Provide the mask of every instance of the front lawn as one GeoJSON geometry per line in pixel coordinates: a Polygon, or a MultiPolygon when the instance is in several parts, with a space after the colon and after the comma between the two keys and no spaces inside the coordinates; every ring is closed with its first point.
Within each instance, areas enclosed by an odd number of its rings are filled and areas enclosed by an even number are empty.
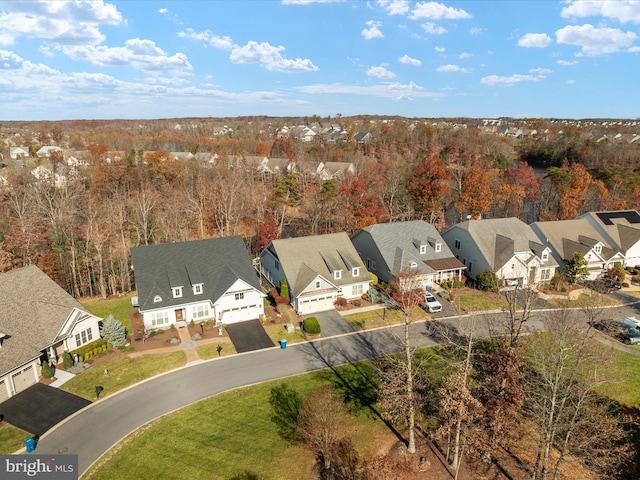
{"type": "Polygon", "coordinates": [[[272,324],[268,323],[263,325],[264,329],[275,345],[279,345],[279,340],[283,339],[287,340],[287,343],[290,344],[306,341],[304,334],[300,329],[296,327],[293,333],[288,333],[285,328],[285,324],[272,324]]]}
{"type": "Polygon", "coordinates": [[[134,294],[131,294],[121,297],[105,299],[100,298],[82,299],[79,300],[82,305],[91,313],[105,320],[110,314],[124,325],[127,330],[127,334],[131,336],[132,330],[131,322],[128,314],[134,309],[131,302],[131,299],[134,294]]]}
{"type": "Polygon", "coordinates": [[[614,368],[611,369],[616,373],[616,377],[595,389],[600,393],[615,400],[621,404],[630,407],[640,408],[640,356],[613,349],[612,350],[614,357],[614,368]]]}
{"type": "Polygon", "coordinates": [[[203,345],[198,345],[196,350],[198,355],[200,359],[204,360],[208,360],[208,359],[231,355],[237,353],[234,346],[232,342],[222,342],[218,343],[211,343],[203,345]],[[218,353],[218,346],[222,347],[218,353]]]}
{"type": "MultiPolygon", "coordinates": [[[[363,378],[363,369],[350,365],[332,371],[328,370],[244,388],[221,394],[188,407],[156,421],[133,434],[107,454],[84,478],[97,480],[119,478],[140,480],[165,478],[199,480],[241,478],[272,479],[310,479],[314,456],[299,444],[292,444],[279,436],[269,400],[272,387],[284,384],[303,395],[315,387],[338,382],[337,372],[341,379],[349,379],[373,388],[368,378],[363,378]],[[162,439],[162,454],[158,453],[158,439],[162,439]]],[[[353,417],[354,427],[343,426],[353,439],[355,448],[361,452],[374,452],[398,441],[380,419],[361,407],[353,417]]]]}
{"type": "Polygon", "coordinates": [[[100,385],[105,389],[101,395],[103,397],[112,394],[124,388],[161,373],[186,365],[186,354],[183,350],[169,353],[143,355],[132,357],[128,355],[123,355],[107,360],[89,368],[62,385],[61,389],[92,401],[96,400],[95,386],[100,385]],[[104,374],[106,368],[108,375],[104,374]]]}
{"type": "MultiPolygon", "coordinates": [[[[345,320],[351,324],[356,330],[361,330],[403,324],[405,320],[405,315],[400,309],[394,308],[382,308],[380,309],[356,313],[354,314],[344,315],[345,320]]],[[[413,307],[411,313],[411,321],[418,321],[428,320],[431,316],[419,307],[413,307]]]]}
{"type": "Polygon", "coordinates": [[[453,298],[448,300],[454,305],[458,311],[469,313],[503,309],[508,308],[508,304],[504,296],[498,293],[477,290],[464,287],[466,288],[457,288],[447,291],[453,298]]]}
{"type": "Polygon", "coordinates": [[[24,447],[23,441],[32,435],[16,427],[7,423],[3,423],[0,427],[0,454],[11,454],[19,450],[24,447]]]}

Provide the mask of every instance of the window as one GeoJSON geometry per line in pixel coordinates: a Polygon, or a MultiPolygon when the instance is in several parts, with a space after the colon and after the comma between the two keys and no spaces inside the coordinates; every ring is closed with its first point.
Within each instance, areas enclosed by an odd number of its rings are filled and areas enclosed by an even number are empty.
{"type": "Polygon", "coordinates": [[[89,329],[82,331],[75,335],[75,337],[76,345],[79,346],[83,345],[91,341],[92,341],[92,331],[89,327],[89,329]]]}
{"type": "Polygon", "coordinates": [[[336,270],[333,272],[334,274],[333,276],[335,280],[340,280],[341,278],[341,270],[336,270]]]}
{"type": "Polygon", "coordinates": [[[353,285],[352,288],[352,295],[354,296],[358,296],[363,294],[363,285],[361,284],[357,284],[359,285],[353,285]]]}
{"type": "Polygon", "coordinates": [[[371,269],[374,271],[376,271],[376,263],[377,262],[373,261],[371,263],[371,269]]]}
{"type": "Polygon", "coordinates": [[[461,245],[461,242],[460,241],[456,239],[454,242],[454,245],[455,249],[460,249],[461,245]]]}
{"type": "Polygon", "coordinates": [[[464,266],[465,265],[467,264],[467,259],[465,258],[464,257],[462,262],[464,266]]]}
{"type": "Polygon", "coordinates": [[[321,283],[319,280],[315,282],[315,287],[316,289],[320,289],[321,287],[321,283]]]}
{"type": "Polygon", "coordinates": [[[244,298],[244,292],[240,292],[235,294],[235,300],[243,300],[244,298]]]}
{"type": "Polygon", "coordinates": [[[420,245],[420,250],[419,248],[420,254],[426,254],[426,245],[420,245]]]}
{"type": "Polygon", "coordinates": [[[194,285],[193,286],[193,292],[195,295],[202,294],[203,292],[203,284],[196,284],[194,285]]]}
{"type": "Polygon", "coordinates": [[[468,272],[471,272],[472,271],[472,267],[473,263],[471,262],[469,262],[468,267],[468,272]]]}
{"type": "Polygon", "coordinates": [[[410,261],[409,263],[409,267],[412,269],[416,269],[417,267],[417,263],[414,261],[410,261]]]}
{"type": "Polygon", "coordinates": [[[182,296],[182,288],[181,286],[179,287],[174,287],[172,288],[173,298],[181,298],[182,296]]]}
{"type": "Polygon", "coordinates": [[[596,253],[600,254],[602,249],[602,246],[600,245],[596,245],[594,248],[595,253],[596,253]]]}
{"type": "Polygon", "coordinates": [[[547,281],[551,279],[551,269],[541,269],[540,276],[540,280],[543,281],[547,281]]]}
{"type": "Polygon", "coordinates": [[[360,268],[358,267],[354,267],[352,270],[352,276],[354,277],[358,277],[360,273],[360,268]]]}
{"type": "Polygon", "coordinates": [[[280,270],[280,262],[277,260],[275,260],[275,266],[276,270],[280,270]]]}
{"type": "Polygon", "coordinates": [[[197,305],[192,308],[192,316],[194,319],[198,319],[205,318],[210,316],[209,312],[209,308],[207,304],[202,304],[204,305],[197,305]]]}
{"type": "Polygon", "coordinates": [[[159,327],[165,325],[169,323],[168,312],[164,311],[160,311],[162,312],[155,312],[150,314],[151,324],[152,327],[159,327]]]}
{"type": "Polygon", "coordinates": [[[158,295],[155,295],[153,301],[154,303],[158,303],[162,301],[162,297],[158,295]]]}
{"type": "Polygon", "coordinates": [[[544,262],[548,261],[548,252],[543,252],[541,258],[542,261],[544,262]]]}
{"type": "Polygon", "coordinates": [[[442,244],[440,243],[436,243],[435,246],[435,252],[441,252],[442,248],[442,244]]]}

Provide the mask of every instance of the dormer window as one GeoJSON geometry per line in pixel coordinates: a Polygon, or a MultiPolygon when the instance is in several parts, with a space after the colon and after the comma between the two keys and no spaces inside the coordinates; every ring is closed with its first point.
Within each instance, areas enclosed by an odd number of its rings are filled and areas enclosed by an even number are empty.
{"type": "Polygon", "coordinates": [[[601,245],[597,244],[599,245],[595,245],[594,249],[595,253],[600,254],[602,250],[602,245],[601,245]]]}
{"type": "Polygon", "coordinates": [[[548,251],[547,253],[546,251],[542,253],[541,260],[544,262],[548,261],[548,251]]]}
{"type": "Polygon", "coordinates": [[[154,303],[157,303],[162,302],[162,297],[158,295],[156,295],[153,300],[154,303]]]}
{"type": "Polygon", "coordinates": [[[353,268],[352,269],[352,277],[358,277],[360,273],[360,269],[359,267],[355,267],[353,268]]]}
{"type": "Polygon", "coordinates": [[[194,295],[198,295],[203,293],[203,284],[196,284],[194,285],[193,286],[193,291],[194,295]]]}
{"type": "Polygon", "coordinates": [[[181,285],[180,287],[173,287],[172,290],[173,298],[181,298],[183,294],[181,285]]]}
{"type": "Polygon", "coordinates": [[[426,245],[420,245],[419,250],[420,254],[426,254],[427,248],[426,250],[426,245]]]}
{"type": "Polygon", "coordinates": [[[409,267],[412,269],[416,269],[417,267],[417,263],[414,261],[410,261],[409,263],[409,267]]]}
{"type": "Polygon", "coordinates": [[[333,278],[336,280],[340,280],[341,278],[341,270],[335,270],[333,273],[333,278]]]}
{"type": "Polygon", "coordinates": [[[436,243],[435,246],[435,252],[441,252],[442,248],[442,244],[440,243],[436,243]]]}

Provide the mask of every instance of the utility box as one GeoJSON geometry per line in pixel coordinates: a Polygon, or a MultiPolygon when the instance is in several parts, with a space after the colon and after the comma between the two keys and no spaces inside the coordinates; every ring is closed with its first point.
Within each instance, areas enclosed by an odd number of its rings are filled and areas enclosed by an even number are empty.
{"type": "Polygon", "coordinates": [[[295,331],[295,327],[292,323],[289,323],[285,324],[285,329],[287,333],[294,333],[295,331]]]}

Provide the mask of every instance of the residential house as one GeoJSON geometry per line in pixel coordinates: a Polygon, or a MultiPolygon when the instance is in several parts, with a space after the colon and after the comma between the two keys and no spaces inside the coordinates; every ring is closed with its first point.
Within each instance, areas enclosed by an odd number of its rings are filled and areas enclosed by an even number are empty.
{"type": "Polygon", "coordinates": [[[273,240],[264,248],[260,255],[260,267],[263,278],[274,286],[280,286],[283,278],[287,281],[292,306],[297,312],[304,315],[333,309],[337,298],[356,299],[367,293],[371,277],[364,267],[346,232],[331,234],[294,238],[273,240]]]}
{"type": "Polygon", "coordinates": [[[131,249],[132,264],[137,292],[137,302],[146,329],[165,328],[172,324],[183,326],[186,322],[211,320],[228,324],[259,318],[264,314],[263,301],[265,297],[241,236],[231,236],[184,242],[172,242],[156,245],[139,246],[131,249]]]}
{"type": "Polygon", "coordinates": [[[640,264],[640,214],[635,210],[625,210],[623,211],[606,211],[586,213],[578,218],[585,218],[607,242],[611,247],[624,255],[624,265],[633,267],[640,264]]]}
{"type": "Polygon", "coordinates": [[[524,286],[550,280],[554,276],[558,263],[551,254],[551,249],[542,242],[529,225],[516,218],[509,218],[469,220],[453,226],[442,233],[442,237],[456,257],[467,267],[466,274],[469,278],[476,279],[479,273],[486,271],[492,272],[498,277],[501,287],[524,286]]]}
{"type": "Polygon", "coordinates": [[[17,146],[15,147],[11,147],[10,150],[10,155],[11,159],[15,160],[20,159],[24,159],[29,158],[29,147],[25,146],[17,146]]]}
{"type": "Polygon", "coordinates": [[[578,219],[536,222],[532,223],[531,227],[541,241],[551,249],[552,255],[558,264],[563,267],[575,252],[582,254],[587,262],[588,279],[592,280],[600,277],[617,262],[625,263],[624,255],[611,245],[604,238],[590,222],[587,218],[578,218],[578,219]]]}
{"type": "Polygon", "coordinates": [[[56,365],[61,359],[63,351],[69,352],[100,338],[99,318],[91,314],[77,301],[36,266],[30,266],[0,274],[0,403],[38,382],[41,375],[41,362],[46,360],[56,365]]]}
{"type": "Polygon", "coordinates": [[[440,283],[445,280],[460,280],[466,267],[455,257],[434,226],[421,220],[413,221],[377,224],[366,227],[353,234],[351,239],[360,257],[368,270],[376,275],[382,282],[391,283],[401,272],[415,272],[426,289],[430,290],[435,283],[440,283]]]}
{"type": "Polygon", "coordinates": [[[56,146],[43,146],[36,152],[36,156],[39,158],[49,158],[53,152],[63,152],[63,151],[60,147],[56,146]]]}
{"type": "Polygon", "coordinates": [[[67,183],[66,168],[62,165],[56,165],[55,169],[50,165],[39,165],[30,172],[39,182],[49,182],[58,187],[62,187],[67,183]]]}

